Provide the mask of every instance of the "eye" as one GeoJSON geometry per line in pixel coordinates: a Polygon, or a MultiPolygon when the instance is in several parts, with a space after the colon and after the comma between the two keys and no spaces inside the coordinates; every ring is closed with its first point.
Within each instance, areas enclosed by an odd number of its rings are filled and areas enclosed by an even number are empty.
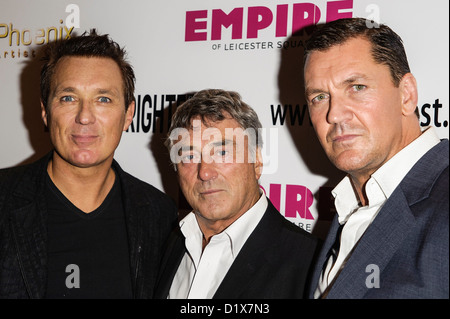
{"type": "Polygon", "coordinates": [[[220,150],[216,152],[216,155],[221,156],[226,156],[228,153],[228,151],[223,149],[224,150],[220,150]]]}
{"type": "Polygon", "coordinates": [[[63,102],[72,102],[76,100],[71,96],[64,96],[60,98],[60,101],[63,102]]]}
{"type": "Polygon", "coordinates": [[[107,97],[101,97],[97,100],[99,100],[99,102],[103,103],[107,103],[111,102],[111,99],[107,97]]]}
{"type": "Polygon", "coordinates": [[[324,93],[322,93],[314,97],[311,101],[313,103],[317,103],[322,102],[322,101],[327,99],[328,97],[328,95],[324,93]]]}
{"type": "Polygon", "coordinates": [[[357,84],[358,85],[354,85],[352,86],[353,90],[358,92],[363,90],[367,87],[365,85],[357,84]]]}
{"type": "Polygon", "coordinates": [[[181,155],[181,159],[183,163],[198,163],[199,161],[199,157],[198,155],[194,153],[189,153],[191,154],[183,154],[181,155]]]}
{"type": "Polygon", "coordinates": [[[233,144],[229,143],[230,144],[223,145],[219,147],[217,146],[213,149],[211,154],[212,158],[212,160],[216,163],[231,163],[233,160],[234,149],[233,148],[233,144]]]}

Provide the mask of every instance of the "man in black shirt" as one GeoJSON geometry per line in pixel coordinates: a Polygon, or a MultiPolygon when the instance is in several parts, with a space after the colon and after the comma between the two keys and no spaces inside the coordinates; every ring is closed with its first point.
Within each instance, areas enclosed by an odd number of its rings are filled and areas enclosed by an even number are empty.
{"type": "Polygon", "coordinates": [[[112,189],[100,206],[88,214],[82,211],[74,205],[59,191],[50,178],[47,178],[45,187],[48,212],[48,263],[47,298],[97,298],[101,297],[114,298],[124,298],[128,299],[132,297],[131,276],[125,223],[122,200],[120,195],[121,185],[117,178],[112,189]]]}
{"type": "Polygon", "coordinates": [[[98,35],[94,30],[89,34],[50,44],[47,48],[41,73],[41,102],[42,118],[49,131],[54,150],[43,158],[27,166],[0,170],[0,298],[152,298],[163,245],[177,217],[175,204],[167,196],[152,186],[139,180],[123,171],[113,157],[123,132],[131,123],[135,109],[134,94],[134,73],[130,64],[125,61],[125,51],[106,35],[98,35]]]}

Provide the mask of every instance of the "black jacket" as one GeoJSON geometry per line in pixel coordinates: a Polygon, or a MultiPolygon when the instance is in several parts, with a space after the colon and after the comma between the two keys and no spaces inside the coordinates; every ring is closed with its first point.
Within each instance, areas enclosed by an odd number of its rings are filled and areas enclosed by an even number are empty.
{"type": "MultiPolygon", "coordinates": [[[[47,165],[52,153],[34,163],[24,166],[0,170],[0,298],[44,298],[46,293],[47,275],[47,207],[44,194],[46,171],[47,165]]],[[[120,180],[121,184],[130,252],[130,261],[133,283],[133,293],[135,298],[152,298],[162,252],[162,248],[177,219],[177,210],[173,201],[166,195],[152,186],[132,176],[121,169],[118,163],[114,161],[113,166],[120,180]]]]}
{"type": "MultiPolygon", "coordinates": [[[[245,243],[214,295],[213,299],[277,299],[306,298],[305,290],[307,286],[308,275],[312,268],[312,263],[317,250],[318,240],[308,233],[284,218],[268,199],[269,204],[265,213],[255,229],[245,243]]],[[[161,267],[161,272],[154,298],[167,298],[172,282],[182,258],[186,252],[185,239],[178,227],[171,235],[168,244],[161,267]]]]}

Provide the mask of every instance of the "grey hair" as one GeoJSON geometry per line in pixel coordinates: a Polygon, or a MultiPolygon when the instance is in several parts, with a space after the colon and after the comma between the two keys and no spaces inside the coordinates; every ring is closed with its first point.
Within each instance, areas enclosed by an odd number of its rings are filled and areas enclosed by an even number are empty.
{"type": "Polygon", "coordinates": [[[254,132],[256,138],[249,138],[249,146],[251,154],[255,154],[256,148],[262,146],[262,139],[260,135],[260,131],[262,127],[257,114],[249,105],[242,101],[240,94],[236,92],[219,89],[206,89],[198,92],[177,108],[172,118],[170,127],[165,142],[165,144],[170,152],[174,144],[170,134],[176,129],[192,129],[192,121],[199,117],[203,124],[210,122],[219,122],[229,117],[237,121],[240,126],[243,130],[254,132]]]}

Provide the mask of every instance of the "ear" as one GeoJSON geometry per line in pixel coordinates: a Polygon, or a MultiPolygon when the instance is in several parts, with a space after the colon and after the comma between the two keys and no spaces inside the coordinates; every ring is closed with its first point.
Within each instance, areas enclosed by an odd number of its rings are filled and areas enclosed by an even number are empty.
{"type": "Polygon", "coordinates": [[[255,170],[255,175],[257,180],[259,180],[260,176],[262,175],[263,167],[263,160],[261,151],[260,147],[256,147],[255,162],[254,166],[255,170]]]}
{"type": "Polygon", "coordinates": [[[123,129],[123,131],[126,131],[131,124],[134,116],[135,108],[135,101],[132,101],[129,105],[125,115],[125,121],[123,129]]]}
{"type": "Polygon", "coordinates": [[[48,115],[45,107],[41,99],[40,103],[41,107],[41,117],[46,127],[48,127],[48,115]]]}
{"type": "Polygon", "coordinates": [[[401,91],[402,105],[402,113],[404,116],[413,114],[417,106],[418,100],[418,96],[417,83],[415,78],[410,72],[404,75],[399,84],[399,87],[401,91]]]}

